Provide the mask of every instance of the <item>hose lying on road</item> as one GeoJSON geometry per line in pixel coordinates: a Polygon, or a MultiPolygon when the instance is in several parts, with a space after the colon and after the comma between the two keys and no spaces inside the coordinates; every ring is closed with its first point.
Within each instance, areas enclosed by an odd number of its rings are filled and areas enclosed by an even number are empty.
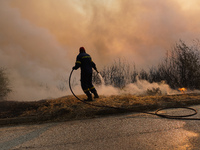
{"type": "MultiPolygon", "coordinates": [[[[159,114],[160,111],[166,109],[171,109],[172,107],[171,108],[161,108],[157,110],[153,113],[149,112],[145,112],[145,111],[139,113],[151,114],[149,115],[154,115],[165,118],[172,119],[190,120],[200,120],[200,118],[185,118],[188,117],[193,116],[197,114],[197,113],[196,109],[189,107],[174,107],[172,108],[181,108],[189,110],[192,110],[193,112],[193,113],[186,115],[180,115],[176,116],[164,114],[159,114]]],[[[73,72],[73,68],[72,70],[69,77],[69,87],[73,95],[80,101],[88,105],[95,106],[95,107],[108,108],[114,109],[121,110],[133,111],[133,109],[127,108],[118,107],[103,105],[94,104],[83,100],[77,97],[73,91],[71,85],[71,77],[73,72]]]]}

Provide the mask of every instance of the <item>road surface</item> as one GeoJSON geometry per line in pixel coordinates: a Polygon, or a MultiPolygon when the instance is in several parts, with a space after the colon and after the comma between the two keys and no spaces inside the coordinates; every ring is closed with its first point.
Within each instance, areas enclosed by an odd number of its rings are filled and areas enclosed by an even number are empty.
{"type": "MultiPolygon", "coordinates": [[[[181,150],[188,149],[200,149],[200,120],[173,120],[161,118],[156,116],[138,113],[124,115],[84,120],[54,123],[41,124],[37,125],[22,125],[6,127],[0,127],[0,150],[23,150],[27,149],[34,150],[105,150],[143,150],[163,150],[176,149],[181,150]]],[[[176,114],[190,113],[189,110],[176,109],[178,110],[172,110],[165,110],[169,113],[176,114]]],[[[196,108],[199,113],[195,117],[200,117],[200,106],[196,106],[192,108],[196,108]]]]}

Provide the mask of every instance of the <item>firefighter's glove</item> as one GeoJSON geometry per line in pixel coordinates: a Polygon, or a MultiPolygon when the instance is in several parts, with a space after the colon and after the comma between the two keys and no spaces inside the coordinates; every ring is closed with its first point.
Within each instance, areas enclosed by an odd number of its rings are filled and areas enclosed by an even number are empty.
{"type": "Polygon", "coordinates": [[[97,75],[99,72],[96,68],[97,75]]]}
{"type": "Polygon", "coordinates": [[[72,66],[72,70],[76,70],[76,69],[75,65],[73,68],[72,66]]]}

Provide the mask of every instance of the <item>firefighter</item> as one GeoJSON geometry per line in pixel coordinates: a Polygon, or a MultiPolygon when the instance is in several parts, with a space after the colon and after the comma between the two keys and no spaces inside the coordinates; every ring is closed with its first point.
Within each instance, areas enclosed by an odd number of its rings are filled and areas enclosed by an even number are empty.
{"type": "Polygon", "coordinates": [[[86,53],[85,49],[84,47],[80,47],[79,51],[79,55],[77,56],[75,66],[71,69],[76,70],[80,67],[81,69],[81,85],[82,89],[87,96],[88,98],[84,101],[93,101],[91,92],[92,93],[94,94],[94,98],[99,98],[99,96],[95,88],[92,83],[92,68],[98,72],[96,66],[96,65],[92,60],[90,55],[86,53]]]}

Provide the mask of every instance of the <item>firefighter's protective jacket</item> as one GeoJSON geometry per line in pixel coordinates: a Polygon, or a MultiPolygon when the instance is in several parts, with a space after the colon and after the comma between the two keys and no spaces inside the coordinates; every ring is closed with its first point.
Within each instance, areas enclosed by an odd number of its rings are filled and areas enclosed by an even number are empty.
{"type": "Polygon", "coordinates": [[[81,73],[92,73],[92,69],[93,67],[96,71],[97,70],[96,65],[92,60],[91,56],[89,54],[82,52],[84,53],[79,53],[79,54],[76,59],[76,63],[75,64],[74,69],[78,69],[80,66],[81,70],[81,73]]]}

